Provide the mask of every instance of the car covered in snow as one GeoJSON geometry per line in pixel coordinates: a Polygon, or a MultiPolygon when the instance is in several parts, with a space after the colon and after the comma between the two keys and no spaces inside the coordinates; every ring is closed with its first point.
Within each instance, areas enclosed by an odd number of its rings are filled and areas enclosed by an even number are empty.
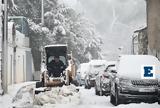
{"type": "Polygon", "coordinates": [[[94,87],[95,83],[96,76],[101,72],[104,70],[105,70],[106,64],[107,63],[106,60],[91,60],[89,63],[89,72],[86,74],[85,79],[85,88],[91,89],[89,88],[94,87]]]}
{"type": "Polygon", "coordinates": [[[101,95],[106,95],[110,94],[110,80],[109,75],[112,70],[116,71],[114,70],[116,70],[115,64],[116,66],[116,61],[109,61],[111,62],[107,62],[106,67],[106,69],[100,72],[99,73],[96,77],[95,84],[95,94],[98,95],[103,96],[101,95]]]}
{"type": "Polygon", "coordinates": [[[77,76],[79,80],[78,81],[80,86],[84,85],[85,83],[85,77],[86,75],[89,71],[89,63],[81,63],[78,67],[77,72],[77,76]]]}
{"type": "MultiPolygon", "coordinates": [[[[160,68],[160,63],[156,57],[148,55],[125,55],[120,57],[117,64],[116,71],[118,73],[113,72],[113,74],[111,74],[111,85],[110,102],[115,106],[122,103],[135,102],[154,102],[158,101],[158,103],[160,102],[160,98],[159,95],[160,91],[160,87],[159,76],[158,71],[160,68]],[[154,76],[155,74],[155,78],[149,77],[142,77],[146,74],[144,70],[147,67],[152,67],[153,65],[155,72],[156,73],[152,75],[154,76]]],[[[150,68],[146,70],[149,71],[152,69],[150,68]]],[[[153,73],[149,73],[148,75],[152,74],[153,73]]]]}

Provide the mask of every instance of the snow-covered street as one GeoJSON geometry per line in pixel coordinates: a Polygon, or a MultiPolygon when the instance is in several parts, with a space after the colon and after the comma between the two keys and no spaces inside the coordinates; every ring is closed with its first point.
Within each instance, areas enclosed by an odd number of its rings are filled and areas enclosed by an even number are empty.
{"type": "MultiPolygon", "coordinates": [[[[77,87],[79,88],[79,92],[75,91],[76,89],[76,87],[72,85],[68,86],[58,87],[53,88],[52,91],[50,91],[43,93],[38,94],[37,97],[38,101],[42,103],[41,104],[37,104],[35,99],[32,93],[33,87],[34,89],[33,83],[31,83],[31,86],[28,86],[24,87],[18,91],[16,97],[10,97],[10,100],[12,100],[13,103],[9,103],[10,102],[9,100],[8,105],[4,105],[7,103],[5,101],[1,101],[0,105],[4,106],[4,108],[16,107],[39,108],[63,108],[61,107],[70,108],[111,108],[116,108],[110,102],[110,97],[108,96],[99,96],[95,95],[95,92],[94,88],[88,89],[84,89],[84,87],[77,87]]],[[[132,103],[128,104],[121,104],[116,107],[117,108],[143,108],[141,107],[150,108],[159,108],[160,106],[156,103],[148,104],[150,103],[132,103]]]]}
{"type": "MultiPolygon", "coordinates": [[[[74,103],[66,104],[62,104],[46,105],[42,108],[64,108],[62,107],[69,108],[115,108],[115,106],[113,106],[110,102],[109,95],[108,97],[104,96],[96,96],[94,92],[94,88],[87,90],[89,89],[84,89],[84,87],[80,87],[80,104],[72,104],[74,103]]],[[[132,103],[130,104],[122,104],[116,107],[117,108],[159,108],[160,106],[159,107],[158,103],[149,104],[147,103],[141,103],[135,104],[137,103],[132,103]]]]}
{"type": "MultiPolygon", "coordinates": [[[[94,88],[90,89],[90,90],[82,88],[80,89],[81,97],[81,104],[78,106],[76,107],[81,108],[85,108],[83,107],[90,108],[107,108],[105,107],[109,108],[113,108],[116,106],[114,106],[110,103],[110,99],[108,95],[108,97],[104,96],[96,96],[95,93],[94,88]]],[[[158,103],[149,104],[145,103],[135,104],[137,103],[133,103],[129,104],[125,104],[127,105],[122,104],[116,107],[119,108],[143,108],[141,107],[145,108],[143,107],[148,108],[159,108],[160,106],[159,107],[158,103]]]]}

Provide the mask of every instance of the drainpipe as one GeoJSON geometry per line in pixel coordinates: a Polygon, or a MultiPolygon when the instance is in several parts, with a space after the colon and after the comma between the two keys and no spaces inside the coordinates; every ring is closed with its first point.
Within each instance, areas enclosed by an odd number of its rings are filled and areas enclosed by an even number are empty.
{"type": "Polygon", "coordinates": [[[0,0],[0,95],[4,94],[3,93],[2,84],[2,32],[3,34],[2,27],[2,0],[0,0]]]}

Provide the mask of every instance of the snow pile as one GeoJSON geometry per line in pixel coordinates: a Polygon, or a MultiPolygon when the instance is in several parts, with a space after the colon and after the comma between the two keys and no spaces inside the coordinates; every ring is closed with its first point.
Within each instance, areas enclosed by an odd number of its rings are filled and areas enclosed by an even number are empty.
{"type": "Polygon", "coordinates": [[[34,100],[34,104],[35,106],[38,105],[44,106],[50,104],[79,104],[80,102],[80,95],[78,91],[77,91],[75,86],[73,85],[69,85],[71,86],[67,86],[52,88],[51,91],[42,92],[36,95],[34,100]]]}
{"type": "Polygon", "coordinates": [[[33,105],[33,87],[34,89],[35,85],[29,85],[27,86],[26,86],[21,89],[20,90],[17,94],[13,99],[12,101],[13,105],[14,106],[19,107],[23,107],[21,106],[26,107],[28,107],[26,108],[34,106],[33,105]]]}

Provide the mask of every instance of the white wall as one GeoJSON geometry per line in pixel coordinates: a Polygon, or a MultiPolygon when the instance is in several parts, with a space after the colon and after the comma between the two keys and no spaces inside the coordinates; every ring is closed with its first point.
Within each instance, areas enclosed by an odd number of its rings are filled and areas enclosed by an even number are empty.
{"type": "Polygon", "coordinates": [[[9,22],[8,25],[8,57],[7,58],[8,62],[6,63],[8,63],[7,67],[8,71],[7,69],[8,73],[7,76],[8,74],[8,84],[10,84],[14,83],[13,79],[14,80],[13,78],[14,74],[14,44],[15,32],[14,23],[13,22],[9,22]]]}
{"type": "Polygon", "coordinates": [[[25,37],[25,35],[16,30],[15,35],[15,44],[13,41],[13,33],[14,35],[13,27],[14,23],[12,22],[10,23],[9,21],[8,30],[8,84],[18,83],[28,81],[33,79],[33,73],[34,69],[33,65],[33,61],[31,52],[31,48],[29,48],[29,38],[27,37],[25,37]],[[14,51],[14,47],[16,48],[15,53],[14,51]],[[29,56],[27,55],[28,53],[29,55],[29,56]],[[26,63],[29,62],[31,63],[26,63]],[[15,59],[15,63],[14,61],[15,59]]]}

